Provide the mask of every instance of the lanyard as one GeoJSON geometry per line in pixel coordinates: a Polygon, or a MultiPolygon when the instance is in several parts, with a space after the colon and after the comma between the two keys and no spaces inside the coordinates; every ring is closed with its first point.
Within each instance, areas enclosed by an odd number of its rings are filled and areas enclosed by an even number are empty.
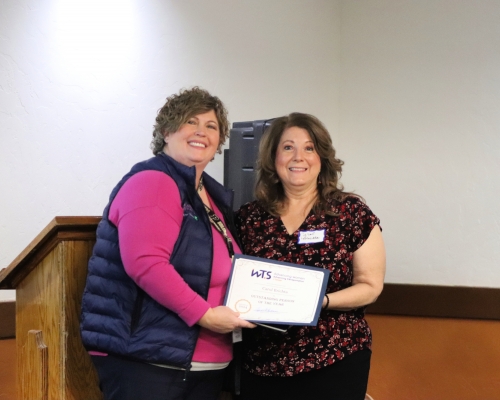
{"type": "Polygon", "coordinates": [[[213,226],[215,227],[218,232],[222,234],[225,240],[229,255],[232,260],[234,253],[232,241],[227,232],[226,228],[224,224],[216,214],[206,205],[204,205],[210,221],[213,226]]]}
{"type": "MultiPolygon", "coordinates": [[[[220,219],[208,206],[204,204],[205,209],[207,213],[211,224],[215,227],[217,231],[223,235],[228,251],[230,258],[232,259],[234,255],[234,251],[232,241],[227,232],[226,228],[224,224],[220,219]]],[[[198,185],[197,190],[200,193],[203,188],[203,177],[201,177],[198,185]]]]}

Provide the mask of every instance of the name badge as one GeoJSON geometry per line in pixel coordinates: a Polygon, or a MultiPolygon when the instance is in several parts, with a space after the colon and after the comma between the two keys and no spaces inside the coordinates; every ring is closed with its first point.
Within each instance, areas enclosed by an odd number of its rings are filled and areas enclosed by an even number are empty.
{"type": "Polygon", "coordinates": [[[306,244],[323,242],[325,237],[325,229],[321,229],[323,230],[307,231],[299,231],[299,235],[298,244],[306,244]]]}
{"type": "Polygon", "coordinates": [[[232,335],[233,343],[241,342],[242,340],[242,328],[236,328],[236,329],[232,331],[232,335]]]}

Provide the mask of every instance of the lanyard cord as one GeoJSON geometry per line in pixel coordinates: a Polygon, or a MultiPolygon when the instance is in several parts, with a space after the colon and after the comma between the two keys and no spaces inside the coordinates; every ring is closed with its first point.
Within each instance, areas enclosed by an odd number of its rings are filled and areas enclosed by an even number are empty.
{"type": "MultiPolygon", "coordinates": [[[[205,209],[208,215],[210,222],[216,229],[224,237],[230,258],[232,259],[234,255],[234,251],[232,241],[227,232],[226,228],[224,224],[220,219],[208,206],[204,204],[205,209]]],[[[201,192],[203,185],[203,180],[201,177],[196,191],[201,192]]]]}
{"type": "Polygon", "coordinates": [[[226,228],[224,224],[216,214],[206,205],[204,205],[209,218],[211,223],[216,229],[216,230],[222,234],[225,240],[228,251],[230,258],[233,258],[234,254],[234,251],[232,241],[227,232],[226,228]]]}

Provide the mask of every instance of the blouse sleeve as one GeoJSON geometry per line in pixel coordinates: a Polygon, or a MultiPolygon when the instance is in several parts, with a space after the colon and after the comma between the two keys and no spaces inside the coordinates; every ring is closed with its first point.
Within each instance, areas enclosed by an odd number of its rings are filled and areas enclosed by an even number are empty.
{"type": "Polygon", "coordinates": [[[347,201],[344,204],[346,213],[351,222],[352,244],[354,248],[353,251],[354,251],[361,247],[368,238],[372,230],[376,225],[380,225],[380,220],[361,199],[353,197],[349,197],[347,201]]]}
{"type": "Polygon", "coordinates": [[[174,181],[167,175],[158,171],[143,171],[131,177],[122,187],[113,202],[110,209],[109,218],[118,228],[120,252],[126,272],[135,282],[141,288],[160,304],[176,313],[190,326],[194,325],[205,313],[209,308],[209,304],[193,290],[189,286],[177,272],[170,262],[170,258],[182,225],[183,213],[179,191],[174,181]]]}

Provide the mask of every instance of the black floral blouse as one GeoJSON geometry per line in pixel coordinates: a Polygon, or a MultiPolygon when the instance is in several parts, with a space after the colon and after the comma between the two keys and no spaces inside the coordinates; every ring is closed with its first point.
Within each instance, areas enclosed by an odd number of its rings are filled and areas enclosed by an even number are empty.
{"type": "MultiPolygon", "coordinates": [[[[337,205],[332,204],[332,209],[338,216],[332,216],[325,214],[316,215],[311,211],[299,229],[290,236],[280,218],[268,214],[257,202],[249,203],[241,207],[237,214],[237,224],[244,254],[265,258],[328,269],[331,273],[327,288],[327,293],[334,292],[351,286],[353,274],[353,253],[365,242],[374,226],[379,224],[379,220],[365,204],[358,197],[350,196],[337,205]],[[325,230],[324,241],[318,243],[298,244],[299,231],[317,231],[325,230]]],[[[244,368],[254,374],[264,376],[291,376],[304,372],[328,366],[359,350],[371,348],[371,331],[364,317],[364,307],[349,311],[322,311],[317,326],[293,326],[284,333],[261,327],[245,331],[243,343],[244,347],[244,368]]]]}

